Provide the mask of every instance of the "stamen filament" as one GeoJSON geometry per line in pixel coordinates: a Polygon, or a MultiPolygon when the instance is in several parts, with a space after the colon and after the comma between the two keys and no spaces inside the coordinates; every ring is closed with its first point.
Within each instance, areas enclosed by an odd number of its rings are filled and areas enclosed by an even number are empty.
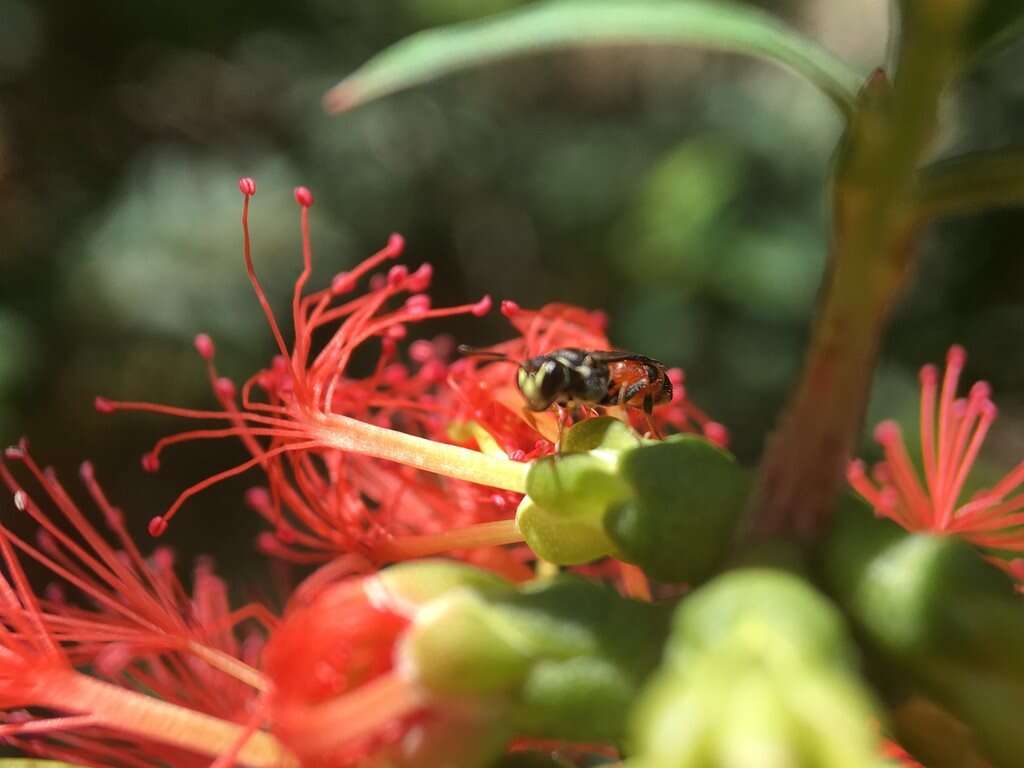
{"type": "Polygon", "coordinates": [[[639,600],[647,602],[651,602],[652,596],[649,583],[645,574],[642,569],[635,565],[623,562],[618,562],[619,569],[622,580],[622,585],[626,596],[639,600]]]}
{"type": "Polygon", "coordinates": [[[270,690],[270,684],[266,677],[254,668],[227,653],[195,641],[189,641],[186,647],[191,654],[201,659],[214,668],[259,691],[266,691],[270,690]]]}
{"type": "Polygon", "coordinates": [[[516,525],[514,518],[484,523],[433,534],[398,536],[374,548],[373,555],[384,560],[405,560],[426,557],[460,549],[502,545],[523,542],[523,536],[516,525]]]}
{"type": "Polygon", "coordinates": [[[319,428],[313,427],[308,431],[326,445],[344,451],[360,453],[450,477],[519,493],[525,493],[529,464],[491,456],[472,450],[380,427],[338,414],[318,418],[319,428]]]}
{"type": "Polygon", "coordinates": [[[392,673],[373,680],[348,693],[322,704],[301,709],[302,729],[308,736],[303,745],[312,752],[329,752],[332,747],[367,735],[385,723],[407,716],[423,705],[422,698],[413,684],[392,673]]]}
{"type": "MultiPolygon", "coordinates": [[[[69,710],[88,714],[101,726],[213,757],[217,757],[236,745],[245,727],[177,705],[118,687],[70,670],[63,674],[56,675],[41,688],[39,705],[62,711],[69,710]]],[[[251,735],[238,752],[238,764],[254,768],[288,768],[299,765],[297,761],[269,732],[257,731],[251,735]]]]}

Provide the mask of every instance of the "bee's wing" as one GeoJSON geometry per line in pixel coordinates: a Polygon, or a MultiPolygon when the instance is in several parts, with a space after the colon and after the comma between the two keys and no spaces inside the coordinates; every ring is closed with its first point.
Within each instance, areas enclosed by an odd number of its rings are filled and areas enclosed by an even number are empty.
{"type": "Polygon", "coordinates": [[[602,363],[620,362],[630,360],[641,363],[652,364],[662,366],[659,362],[651,358],[641,355],[626,351],[593,351],[588,353],[595,362],[602,363]]]}

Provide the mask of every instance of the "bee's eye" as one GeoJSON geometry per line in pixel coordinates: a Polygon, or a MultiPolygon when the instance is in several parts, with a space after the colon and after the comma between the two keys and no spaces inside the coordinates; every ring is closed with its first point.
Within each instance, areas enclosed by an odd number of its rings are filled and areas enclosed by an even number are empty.
{"type": "Polygon", "coordinates": [[[561,388],[563,376],[561,367],[554,361],[549,361],[537,372],[536,377],[540,393],[545,398],[554,398],[559,392],[561,388]]]}
{"type": "Polygon", "coordinates": [[[526,365],[520,368],[517,377],[517,383],[520,390],[531,409],[540,411],[548,408],[558,395],[562,387],[561,381],[562,377],[560,365],[553,361],[548,361],[537,367],[532,369],[526,365]]]}
{"type": "Polygon", "coordinates": [[[517,378],[517,383],[520,390],[525,392],[527,388],[531,386],[533,377],[533,375],[525,369],[521,367],[518,371],[517,378]]]}

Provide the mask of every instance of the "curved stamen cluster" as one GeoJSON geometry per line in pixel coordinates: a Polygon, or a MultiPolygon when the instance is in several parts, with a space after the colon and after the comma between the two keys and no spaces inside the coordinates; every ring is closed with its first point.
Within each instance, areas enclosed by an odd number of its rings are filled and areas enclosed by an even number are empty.
{"type": "Polygon", "coordinates": [[[207,560],[199,563],[190,595],[175,575],[172,553],[164,547],[145,559],[127,534],[121,511],[110,503],[87,462],[81,466],[81,479],[116,542],[112,544],[92,526],[51,469],[38,467],[23,444],[6,450],[0,466],[0,480],[13,494],[15,507],[38,526],[34,544],[0,524],[0,551],[9,579],[0,575],[0,707],[5,709],[0,739],[27,752],[90,764],[209,766],[211,756],[233,755],[241,764],[277,765],[290,760],[270,736],[258,730],[264,716],[261,697],[270,684],[256,668],[265,633],[253,631],[240,642],[235,627],[250,619],[269,627],[277,621],[264,607],[254,604],[232,612],[225,587],[207,560]],[[58,579],[40,598],[31,590],[18,554],[38,564],[58,579]],[[37,486],[58,514],[53,517],[31,496],[24,475],[37,486]],[[30,706],[58,714],[45,718],[19,710],[30,706]]]}
{"type": "MultiPolygon", "coordinates": [[[[862,460],[851,461],[847,473],[850,485],[873,506],[878,514],[890,518],[908,530],[935,532],[961,536],[979,547],[998,552],[1024,552],[1024,495],[1017,493],[1024,480],[1024,461],[1019,464],[992,487],[979,490],[966,499],[962,498],[969,475],[997,413],[988,383],[976,382],[965,397],[957,397],[957,386],[966,361],[963,347],[955,346],[949,350],[945,369],[941,376],[936,366],[928,365],[921,369],[920,435],[923,479],[911,460],[899,426],[893,421],[882,422],[875,428],[875,438],[883,449],[885,458],[871,469],[870,476],[862,460]]],[[[1012,561],[1010,570],[1023,570],[1012,561]]]]}
{"type": "MultiPolygon", "coordinates": [[[[342,554],[357,555],[368,570],[378,563],[448,552],[518,580],[530,577],[528,551],[498,546],[522,541],[512,518],[524,490],[528,460],[554,452],[555,416],[527,410],[509,366],[451,357],[455,344],[445,336],[404,345],[408,324],[455,315],[481,316],[490,310],[490,297],[460,306],[434,309],[426,292],[433,274],[429,263],[411,271],[401,264],[385,266],[402,254],[403,240],[394,235],[382,250],[332,280],[327,288],[306,292],[312,266],[308,216],[313,196],[303,187],[295,192],[301,212],[303,267],[293,289],[291,320],[295,338],[290,348],[254,270],[248,214],[256,183],[242,179],[245,266],[279,351],[271,364],[238,386],[216,371],[214,342],[202,333],[194,343],[205,364],[220,410],[198,410],[97,398],[99,411],[141,410],[194,419],[221,421],[224,425],[186,431],[163,438],[142,459],[146,470],[158,470],[163,449],[185,441],[238,437],[252,458],[186,488],[164,514],[151,520],[150,533],[161,535],[168,521],[190,497],[217,482],[258,466],[268,483],[247,493],[248,505],[272,524],[274,532],[260,536],[261,551],[297,562],[322,562],[342,554]],[[377,359],[365,376],[353,373],[352,356],[368,346],[377,359]]],[[[561,347],[610,349],[604,315],[559,303],[530,311],[505,301],[501,308],[520,336],[494,348],[516,360],[561,347]]],[[[727,432],[686,399],[681,371],[673,370],[674,400],[658,408],[655,417],[661,428],[697,430],[722,443],[727,432]]]]}
{"type": "Polygon", "coordinates": [[[187,431],[161,439],[142,459],[146,470],[157,470],[164,448],[189,440],[239,437],[253,456],[248,461],[207,478],[185,490],[163,515],[150,521],[150,532],[159,536],[169,520],[189,498],[214,483],[260,466],[268,477],[268,489],[252,491],[249,504],[275,524],[276,536],[262,539],[264,549],[296,560],[322,561],[342,551],[372,554],[380,543],[402,533],[430,533],[461,524],[459,510],[468,512],[466,524],[507,517],[517,498],[511,493],[442,484],[414,469],[406,471],[374,458],[381,456],[415,466],[430,462],[431,451],[458,450],[457,463],[442,455],[442,462],[464,465],[465,473],[516,490],[521,486],[525,469],[447,444],[447,423],[438,393],[445,391],[451,342],[443,338],[412,345],[409,364],[400,360],[398,344],[410,323],[462,314],[481,316],[490,309],[490,298],[457,307],[433,308],[426,293],[433,271],[428,263],[411,272],[402,264],[379,270],[402,253],[403,238],[393,235],[384,248],[349,271],[336,275],[328,288],[304,294],[311,269],[308,211],[313,197],[304,187],[295,191],[301,211],[303,267],[295,285],[291,310],[296,339],[290,350],[254,269],[247,214],[255,183],[244,178],[239,185],[244,195],[243,222],[245,265],[280,352],[271,365],[237,386],[216,372],[214,343],[206,334],[196,337],[196,350],[206,360],[212,388],[223,410],[206,411],[135,402],[115,402],[99,397],[96,404],[99,411],[142,410],[189,418],[221,420],[228,426],[187,431]],[[355,350],[371,342],[379,343],[379,355],[371,374],[360,378],[348,372],[355,350]],[[314,353],[314,339],[330,334],[314,353]],[[370,284],[363,293],[354,292],[363,280],[370,284]],[[437,514],[441,501],[446,501],[444,514],[437,514]]]}

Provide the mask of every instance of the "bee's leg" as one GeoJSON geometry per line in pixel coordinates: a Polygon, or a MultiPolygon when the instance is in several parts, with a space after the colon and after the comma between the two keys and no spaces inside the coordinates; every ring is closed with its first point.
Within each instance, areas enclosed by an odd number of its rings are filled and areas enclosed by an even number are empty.
{"type": "Polygon", "coordinates": [[[657,427],[653,419],[653,409],[654,405],[653,396],[647,395],[644,399],[642,408],[644,412],[646,421],[652,435],[656,439],[664,439],[657,427]]]}
{"type": "Polygon", "coordinates": [[[556,405],[556,407],[558,418],[558,430],[557,439],[555,445],[555,454],[556,456],[560,455],[563,442],[563,438],[568,415],[568,409],[561,405],[556,405]]]}
{"type": "MultiPolygon", "coordinates": [[[[649,382],[645,380],[641,380],[632,383],[622,388],[619,394],[619,405],[626,405],[649,386],[649,382]]],[[[647,400],[651,398],[651,406],[653,409],[653,398],[647,397],[644,401],[644,410],[647,411],[647,400]]]]}

